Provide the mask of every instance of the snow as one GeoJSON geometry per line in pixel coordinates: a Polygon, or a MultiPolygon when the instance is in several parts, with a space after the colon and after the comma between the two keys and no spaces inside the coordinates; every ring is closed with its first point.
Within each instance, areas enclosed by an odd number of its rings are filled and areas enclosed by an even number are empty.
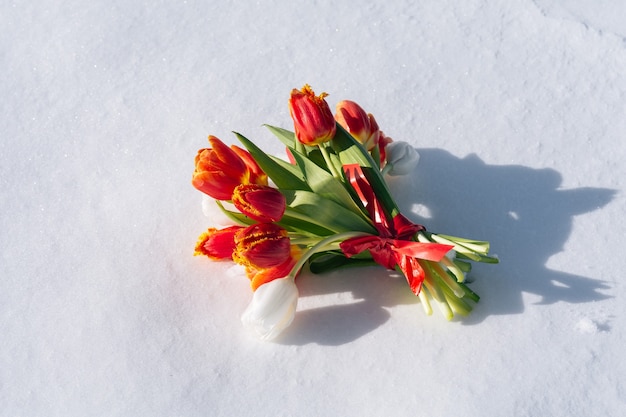
{"type": "Polygon", "coordinates": [[[0,126],[0,256],[0,415],[5,416],[266,416],[354,416],[407,415],[458,416],[618,416],[626,411],[626,362],[620,359],[626,342],[625,259],[618,250],[625,230],[626,126],[626,8],[619,0],[422,1],[393,0],[361,4],[323,0],[313,2],[155,1],[14,1],[0,4],[1,113],[0,126]],[[422,157],[413,177],[389,180],[402,208],[436,232],[489,240],[502,263],[474,267],[472,288],[483,297],[470,317],[447,322],[438,314],[428,318],[402,278],[375,267],[299,278],[300,303],[292,326],[274,343],[261,342],[245,331],[239,319],[252,296],[246,279],[238,268],[192,256],[196,238],[208,225],[198,192],[190,186],[194,155],[211,133],[232,144],[235,129],[276,155],[283,147],[260,125],[264,123],[291,128],[286,102],[290,89],[306,84],[329,93],[328,102],[353,99],[372,112],[387,135],[414,144],[422,157]]]}

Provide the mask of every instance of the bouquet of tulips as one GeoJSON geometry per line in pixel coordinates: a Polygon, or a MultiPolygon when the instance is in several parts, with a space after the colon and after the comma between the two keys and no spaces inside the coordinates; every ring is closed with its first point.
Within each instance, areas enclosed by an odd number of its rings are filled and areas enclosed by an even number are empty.
{"type": "Polygon", "coordinates": [[[307,84],[301,90],[293,89],[288,104],[295,132],[272,126],[266,126],[286,147],[287,160],[267,154],[242,135],[234,133],[244,147],[228,146],[214,136],[209,136],[210,148],[198,150],[192,182],[193,186],[208,196],[231,221],[233,225],[219,229],[212,227],[201,235],[195,247],[195,253],[216,260],[231,260],[243,266],[254,292],[251,303],[243,314],[242,321],[263,339],[273,339],[293,321],[298,299],[298,292],[295,280],[304,266],[315,273],[346,266],[377,264],[403,273],[412,292],[418,296],[426,313],[432,314],[431,299],[448,320],[456,314],[467,315],[479,298],[464,282],[472,261],[496,263],[498,259],[488,255],[489,243],[434,233],[402,216],[385,182],[385,175],[403,175],[411,172],[420,158],[416,150],[406,142],[393,141],[380,130],[374,117],[352,101],[340,101],[334,117],[325,99],[326,94],[316,95],[307,84]]]}

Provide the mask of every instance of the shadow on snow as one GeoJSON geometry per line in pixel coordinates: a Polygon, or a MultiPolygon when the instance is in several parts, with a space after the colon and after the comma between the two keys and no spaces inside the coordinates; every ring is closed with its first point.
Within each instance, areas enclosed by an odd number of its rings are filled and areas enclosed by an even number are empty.
{"type": "MultiPolygon", "coordinates": [[[[581,303],[609,298],[601,292],[609,287],[600,279],[550,269],[545,265],[550,257],[562,251],[572,231],[573,217],[601,208],[612,200],[615,190],[600,188],[560,189],[561,175],[553,169],[537,169],[516,165],[487,165],[474,153],[461,159],[441,149],[422,149],[420,163],[413,176],[389,179],[389,183],[396,200],[406,216],[435,232],[491,242],[491,251],[500,257],[500,265],[475,264],[468,278],[470,285],[482,298],[471,315],[460,319],[463,323],[472,324],[480,322],[490,315],[517,314],[524,311],[522,292],[540,296],[539,304],[551,304],[556,302],[581,303]]],[[[288,329],[280,340],[288,344],[303,344],[313,342],[326,345],[338,345],[352,341],[380,326],[389,319],[389,313],[384,307],[418,302],[402,277],[376,267],[341,270],[317,276],[305,273],[297,280],[302,297],[325,293],[351,292],[357,302],[299,311],[295,319],[297,325],[288,329]]]]}

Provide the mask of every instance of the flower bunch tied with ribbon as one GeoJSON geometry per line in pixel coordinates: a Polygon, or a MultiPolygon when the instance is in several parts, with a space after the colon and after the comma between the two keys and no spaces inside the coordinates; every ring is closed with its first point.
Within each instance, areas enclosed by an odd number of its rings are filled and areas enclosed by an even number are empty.
{"type": "Polygon", "coordinates": [[[394,141],[381,131],[374,117],[355,102],[345,100],[338,103],[334,116],[325,98],[326,94],[317,95],[306,84],[301,90],[293,89],[288,102],[295,131],[266,126],[286,147],[286,160],[266,153],[243,135],[235,133],[242,146],[228,146],[215,136],[209,136],[210,148],[200,149],[196,156],[192,184],[233,223],[221,228],[209,227],[199,238],[195,248],[195,255],[204,255],[213,260],[230,260],[244,267],[253,291],[252,301],[242,316],[243,323],[263,339],[272,339],[290,325],[294,317],[298,300],[296,279],[304,268],[316,273],[344,267],[377,264],[387,269],[400,271],[406,278],[409,288],[419,299],[426,313],[432,314],[434,303],[448,320],[456,314],[467,315],[479,298],[464,282],[471,267],[470,261],[497,263],[497,258],[489,255],[489,243],[435,233],[411,221],[401,213],[385,180],[386,176],[411,174],[419,159],[417,151],[406,142],[394,141]]]}

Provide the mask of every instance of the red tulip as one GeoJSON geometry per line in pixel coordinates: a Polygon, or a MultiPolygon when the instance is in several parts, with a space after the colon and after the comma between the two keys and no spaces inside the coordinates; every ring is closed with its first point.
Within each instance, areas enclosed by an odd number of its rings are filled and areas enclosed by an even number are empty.
{"type": "Polygon", "coordinates": [[[394,141],[393,140],[392,138],[388,137],[381,131],[380,132],[378,145],[379,149],[380,161],[381,168],[385,166],[387,162],[387,157],[388,151],[387,146],[394,141]]]}
{"type": "Polygon", "coordinates": [[[199,150],[195,160],[195,169],[192,180],[193,187],[218,200],[230,200],[234,189],[239,185],[253,183],[267,185],[267,177],[260,169],[251,157],[246,157],[242,149],[229,148],[220,139],[210,135],[209,140],[212,148],[199,150]]]}
{"type": "Polygon", "coordinates": [[[268,182],[267,175],[260,167],[248,151],[241,148],[235,145],[231,145],[231,149],[240,157],[247,166],[250,174],[249,183],[254,184],[267,185],[268,182]]]}
{"type": "Polygon", "coordinates": [[[278,225],[273,223],[258,223],[240,230],[236,233],[234,238],[236,246],[234,260],[241,264],[258,268],[267,268],[277,266],[289,259],[290,253],[290,241],[287,231],[278,225]]]}
{"type": "Polygon", "coordinates": [[[246,269],[246,273],[251,282],[251,289],[254,291],[262,285],[274,280],[286,277],[294,267],[301,254],[300,249],[295,245],[291,245],[291,254],[290,258],[281,264],[274,267],[260,269],[248,267],[246,269]]]}
{"type": "Polygon", "coordinates": [[[293,89],[289,101],[289,106],[290,114],[294,122],[295,134],[297,138],[301,143],[311,146],[320,144],[329,141],[334,137],[336,130],[336,124],[331,111],[327,103],[323,98],[328,94],[322,93],[317,97],[309,85],[305,85],[301,90],[293,89]]]}
{"type": "Polygon", "coordinates": [[[378,145],[380,132],[376,121],[373,115],[366,113],[362,107],[353,101],[345,100],[338,103],[336,107],[336,113],[335,118],[338,123],[343,127],[358,141],[369,151],[378,145]]]}
{"type": "Polygon", "coordinates": [[[234,189],[232,196],[233,203],[240,212],[256,221],[263,223],[267,223],[279,221],[282,217],[286,207],[286,201],[284,195],[276,189],[268,186],[253,184],[241,184],[234,189]]]}
{"type": "Polygon", "coordinates": [[[234,235],[244,227],[238,226],[232,226],[219,230],[214,228],[210,228],[200,236],[195,248],[195,255],[205,255],[214,260],[232,259],[233,254],[235,250],[235,246],[234,235]]]}
{"type": "Polygon", "coordinates": [[[233,257],[234,261],[246,267],[246,274],[251,281],[251,285],[254,290],[263,284],[278,278],[282,278],[288,275],[300,256],[300,249],[295,245],[291,245],[287,231],[274,223],[258,223],[238,231],[235,235],[235,251],[233,257]]]}

